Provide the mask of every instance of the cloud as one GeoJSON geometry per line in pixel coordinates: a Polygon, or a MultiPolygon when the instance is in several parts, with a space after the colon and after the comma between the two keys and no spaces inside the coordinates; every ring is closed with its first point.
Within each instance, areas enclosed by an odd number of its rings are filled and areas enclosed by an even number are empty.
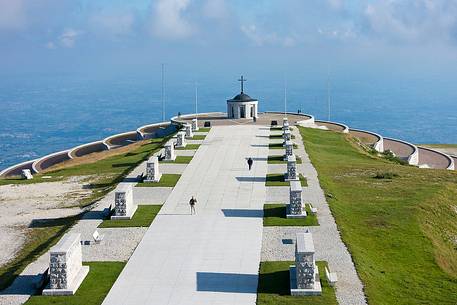
{"type": "Polygon", "coordinates": [[[23,0],[0,0],[0,30],[4,29],[5,30],[19,30],[25,28],[26,24],[26,19],[25,6],[23,0]]]}
{"type": "Polygon", "coordinates": [[[168,39],[176,39],[190,36],[194,31],[194,27],[190,23],[183,15],[189,7],[190,0],[158,0],[153,8],[152,27],[153,32],[156,36],[168,39]]]}
{"type": "Polygon", "coordinates": [[[257,46],[273,45],[277,45],[285,47],[291,47],[296,45],[296,40],[294,37],[285,35],[286,36],[280,36],[275,32],[267,32],[260,30],[254,23],[249,25],[242,25],[241,28],[242,33],[249,39],[257,46]]]}
{"type": "Polygon", "coordinates": [[[114,12],[104,11],[92,15],[89,19],[89,23],[95,31],[108,36],[113,37],[117,37],[132,34],[135,21],[135,15],[131,12],[114,12]]]}
{"type": "Polygon", "coordinates": [[[223,19],[227,17],[228,17],[228,9],[225,0],[208,0],[204,3],[202,11],[206,17],[217,19],[223,19]]]}
{"type": "Polygon", "coordinates": [[[59,39],[60,45],[66,48],[70,48],[74,47],[76,41],[79,35],[80,36],[82,33],[82,31],[80,31],[70,28],[68,28],[63,31],[63,32],[59,37],[59,39]]]}
{"type": "Polygon", "coordinates": [[[435,1],[429,0],[409,0],[399,1],[392,0],[388,1],[377,1],[367,5],[364,11],[364,17],[369,30],[368,34],[389,41],[407,43],[417,43],[444,42],[456,39],[455,34],[457,27],[457,2],[448,0],[435,1]]]}
{"type": "Polygon", "coordinates": [[[51,41],[50,41],[46,43],[45,46],[47,49],[55,49],[56,47],[55,43],[51,41]]]}

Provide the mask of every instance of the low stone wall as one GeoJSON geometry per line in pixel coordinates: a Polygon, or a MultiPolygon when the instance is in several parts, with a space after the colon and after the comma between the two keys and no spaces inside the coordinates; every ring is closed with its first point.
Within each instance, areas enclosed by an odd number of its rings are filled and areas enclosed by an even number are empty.
{"type": "Polygon", "coordinates": [[[42,171],[50,167],[60,163],[71,159],[69,155],[69,150],[54,153],[43,157],[35,161],[32,165],[33,170],[37,173],[42,171]]]}
{"type": "Polygon", "coordinates": [[[397,157],[406,161],[412,165],[418,165],[419,159],[419,155],[418,148],[414,145],[408,142],[396,139],[384,137],[384,150],[389,150],[393,152],[397,157]]]}
{"type": "Polygon", "coordinates": [[[315,124],[318,126],[324,126],[328,128],[329,130],[342,132],[343,133],[349,133],[349,127],[346,125],[341,123],[326,121],[319,120],[315,120],[315,124]]]}
{"type": "Polygon", "coordinates": [[[445,169],[454,170],[454,160],[448,155],[433,149],[429,148],[421,147],[419,145],[418,150],[419,154],[418,163],[419,166],[427,166],[431,168],[441,169],[445,169]]]}
{"type": "Polygon", "coordinates": [[[166,136],[172,133],[177,131],[177,129],[178,129],[176,125],[169,122],[160,122],[162,123],[157,123],[143,126],[137,129],[137,136],[139,140],[162,137],[166,136]]]}
{"type": "Polygon", "coordinates": [[[367,144],[372,145],[372,146],[375,150],[379,152],[383,152],[384,150],[384,140],[382,136],[376,133],[368,131],[358,129],[354,129],[350,128],[349,131],[350,134],[361,139],[361,140],[367,144]]]}
{"type": "Polygon", "coordinates": [[[96,142],[89,143],[87,144],[83,144],[72,149],[68,153],[70,158],[72,158],[81,157],[92,153],[99,152],[107,150],[109,150],[109,147],[102,141],[98,141],[96,142]]]}
{"type": "Polygon", "coordinates": [[[128,145],[138,141],[137,131],[129,131],[131,132],[127,132],[110,136],[104,139],[103,142],[106,145],[111,149],[114,148],[128,145]]]}
{"type": "Polygon", "coordinates": [[[35,173],[32,166],[33,164],[37,159],[33,159],[35,160],[31,160],[20,163],[9,167],[5,169],[0,172],[0,177],[15,176],[20,176],[22,172],[22,170],[26,169],[30,169],[31,173],[35,173]]]}

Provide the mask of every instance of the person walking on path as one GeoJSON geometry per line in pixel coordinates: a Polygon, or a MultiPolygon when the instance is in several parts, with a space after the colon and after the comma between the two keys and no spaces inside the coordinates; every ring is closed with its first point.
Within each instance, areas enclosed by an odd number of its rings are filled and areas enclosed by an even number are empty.
{"type": "Polygon", "coordinates": [[[197,203],[196,197],[195,199],[194,196],[192,196],[189,202],[190,208],[190,214],[193,215],[191,214],[196,214],[195,208],[195,204],[197,203]]]}
{"type": "Polygon", "coordinates": [[[253,161],[251,157],[249,157],[247,161],[247,162],[249,169],[250,170],[251,170],[253,163],[253,161]]]}

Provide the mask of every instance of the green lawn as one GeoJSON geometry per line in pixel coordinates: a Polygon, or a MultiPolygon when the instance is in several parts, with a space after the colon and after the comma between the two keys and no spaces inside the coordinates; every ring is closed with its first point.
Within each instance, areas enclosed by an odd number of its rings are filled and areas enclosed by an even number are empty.
{"type": "MultiPolygon", "coordinates": [[[[273,134],[269,136],[270,139],[274,139],[283,138],[283,135],[281,134],[273,134]]],[[[291,139],[295,139],[295,136],[293,135],[291,135],[291,139]]]]}
{"type": "Polygon", "coordinates": [[[84,265],[88,265],[90,269],[88,274],[79,288],[73,296],[50,296],[36,295],[31,297],[25,304],[28,305],[46,305],[50,304],[59,305],[99,305],[101,304],[124,267],[126,263],[122,262],[92,262],[90,263],[84,263],[84,265]]]}
{"type": "MultiPolygon", "coordinates": [[[[188,164],[192,160],[193,156],[176,156],[176,159],[173,161],[165,160],[159,161],[162,163],[169,163],[184,164],[188,164]]],[[[186,148],[188,146],[187,144],[186,148]]]]}
{"type": "MultiPolygon", "coordinates": [[[[284,149],[283,143],[270,143],[269,146],[270,149],[284,149]]],[[[296,149],[298,148],[297,144],[293,144],[293,148],[296,149]]]]}
{"type": "Polygon", "coordinates": [[[457,234],[457,225],[455,209],[457,194],[457,172],[442,170],[426,170],[394,163],[364,151],[356,145],[349,135],[328,131],[300,128],[308,154],[319,175],[319,181],[325,192],[332,214],[335,218],[343,240],[351,253],[358,273],[364,285],[364,291],[370,304],[457,304],[457,247],[455,241],[457,234]],[[375,177],[393,177],[390,179],[375,179],[375,177]],[[377,173],[395,173],[395,175],[381,175],[377,173]]]}
{"type": "Polygon", "coordinates": [[[206,135],[194,135],[192,138],[192,140],[204,140],[206,137],[206,135]]]}
{"type": "Polygon", "coordinates": [[[198,131],[199,132],[209,132],[211,128],[212,127],[200,127],[198,131]]]}
{"type": "MultiPolygon", "coordinates": [[[[268,164],[278,164],[287,163],[287,161],[284,161],[284,155],[272,155],[268,156],[268,164]]],[[[297,164],[301,164],[302,162],[301,158],[298,156],[296,156],[296,162],[297,164]]]]}
{"type": "Polygon", "coordinates": [[[141,182],[136,185],[136,187],[174,187],[178,181],[181,176],[180,174],[162,174],[161,178],[159,182],[141,182]]]}
{"type": "Polygon", "coordinates": [[[174,148],[177,150],[197,150],[200,146],[202,144],[187,144],[186,147],[184,147],[174,148]]]}
{"type": "Polygon", "coordinates": [[[139,205],[136,211],[131,220],[114,220],[106,219],[97,227],[102,228],[106,228],[129,227],[149,227],[152,222],[160,210],[163,205],[139,205]]]}
{"type": "MultiPolygon", "coordinates": [[[[285,175],[283,174],[267,174],[266,179],[265,185],[268,186],[288,186],[290,185],[289,181],[285,181],[285,175]]],[[[302,186],[307,186],[307,181],[305,177],[301,174],[299,174],[299,178],[302,186]]]]}
{"type": "Polygon", "coordinates": [[[319,226],[317,215],[311,213],[309,204],[306,204],[305,207],[307,214],[307,218],[286,218],[286,204],[281,204],[264,204],[264,212],[263,225],[266,226],[319,226]]]}
{"type": "Polygon", "coordinates": [[[295,263],[292,261],[271,261],[269,262],[261,262],[260,267],[257,300],[257,305],[337,305],[337,302],[334,289],[329,285],[325,277],[325,267],[328,263],[321,261],[317,261],[316,263],[318,267],[320,279],[322,287],[322,295],[318,296],[291,296],[290,293],[289,266],[295,263]]]}

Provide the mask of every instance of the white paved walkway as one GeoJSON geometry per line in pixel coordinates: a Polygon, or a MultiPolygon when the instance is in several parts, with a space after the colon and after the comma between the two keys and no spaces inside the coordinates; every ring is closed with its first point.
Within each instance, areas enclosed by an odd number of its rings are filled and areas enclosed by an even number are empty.
{"type": "Polygon", "coordinates": [[[153,304],[199,304],[242,305],[255,304],[262,237],[262,210],[266,194],[264,182],[267,170],[268,140],[269,128],[256,126],[218,126],[212,128],[165,203],[160,213],[154,221],[104,301],[105,305],[153,304]],[[197,215],[189,215],[188,201],[193,194],[197,197],[197,215]],[[247,171],[246,159],[250,155],[254,160],[253,170],[247,171]]]}

